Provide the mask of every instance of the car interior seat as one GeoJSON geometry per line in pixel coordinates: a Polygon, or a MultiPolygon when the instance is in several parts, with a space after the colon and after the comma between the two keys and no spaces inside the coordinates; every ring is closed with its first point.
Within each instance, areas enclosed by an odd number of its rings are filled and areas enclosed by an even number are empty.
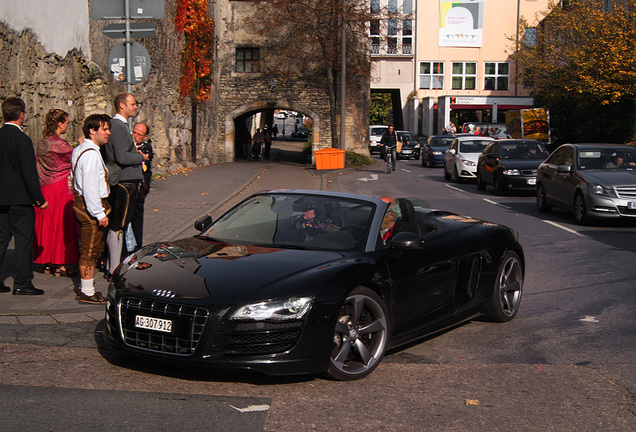
{"type": "Polygon", "coordinates": [[[398,198],[397,200],[400,207],[401,214],[400,219],[396,222],[396,226],[397,232],[411,232],[419,235],[421,234],[421,230],[419,225],[415,219],[415,212],[414,207],[410,200],[403,198],[398,198]]]}

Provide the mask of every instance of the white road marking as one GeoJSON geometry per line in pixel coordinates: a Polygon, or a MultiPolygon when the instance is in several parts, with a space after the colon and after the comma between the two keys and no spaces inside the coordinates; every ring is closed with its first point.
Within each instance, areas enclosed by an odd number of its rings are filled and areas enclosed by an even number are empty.
{"type": "Polygon", "coordinates": [[[585,317],[579,320],[579,321],[586,322],[595,323],[599,323],[599,321],[593,316],[586,315],[585,317]]]}
{"type": "Polygon", "coordinates": [[[544,222],[573,234],[584,238],[588,238],[589,237],[585,235],[578,232],[577,231],[570,228],[564,226],[555,222],[551,221],[544,220],[544,222]]]}
{"type": "Polygon", "coordinates": [[[376,174],[370,174],[370,177],[372,178],[360,178],[357,180],[361,181],[365,181],[363,182],[378,180],[378,175],[376,174]]]}
{"type": "Polygon", "coordinates": [[[446,188],[447,187],[456,191],[461,192],[466,192],[465,190],[461,189],[458,188],[452,185],[446,184],[446,188]]]}
{"type": "Polygon", "coordinates": [[[265,411],[269,410],[270,406],[268,405],[251,405],[247,407],[243,408],[239,408],[231,405],[229,406],[231,407],[238,411],[242,413],[257,412],[265,411]]]}
{"type": "Polygon", "coordinates": [[[411,173],[413,171],[405,169],[402,168],[401,170],[405,172],[411,173]]]}
{"type": "Polygon", "coordinates": [[[484,198],[483,200],[489,203],[506,209],[510,210],[511,208],[505,205],[504,205],[492,200],[484,198]]]}

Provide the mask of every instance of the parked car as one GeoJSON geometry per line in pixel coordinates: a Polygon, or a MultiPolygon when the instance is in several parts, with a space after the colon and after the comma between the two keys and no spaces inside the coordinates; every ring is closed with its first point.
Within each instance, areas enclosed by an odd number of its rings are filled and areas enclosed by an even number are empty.
{"type": "Polygon", "coordinates": [[[624,218],[636,222],[636,148],[624,145],[608,144],[565,144],[557,148],[538,168],[536,192],[537,208],[542,212],[548,212],[555,206],[573,211],[576,222],[582,225],[589,224],[592,218],[624,218]]]}
{"type": "Polygon", "coordinates": [[[402,142],[401,152],[397,153],[398,159],[408,159],[412,157],[416,160],[420,160],[420,145],[415,137],[408,131],[396,131],[398,135],[398,139],[402,142]]]}
{"type": "Polygon", "coordinates": [[[533,140],[522,140],[506,139],[504,140],[496,140],[490,143],[478,158],[476,175],[478,190],[485,190],[487,185],[493,185],[496,195],[501,195],[513,189],[522,190],[535,190],[537,169],[549,154],[546,148],[541,142],[533,140]]]}
{"type": "Polygon", "coordinates": [[[209,215],[194,223],[200,234],[190,238],[149,244],[125,259],[114,272],[108,287],[104,336],[110,346],[149,360],[165,360],[187,367],[199,365],[220,369],[250,369],[273,375],[323,373],[338,381],[364,378],[378,366],[386,351],[480,314],[494,321],[504,322],[515,318],[522,298],[524,274],[524,254],[517,232],[507,227],[433,209],[422,199],[401,197],[390,203],[368,196],[323,191],[278,191],[253,194],[213,222],[209,215]],[[397,220],[389,237],[379,234],[383,220],[397,220]]]}
{"type": "Polygon", "coordinates": [[[296,138],[307,139],[311,136],[312,132],[312,131],[306,128],[301,126],[302,127],[298,127],[295,131],[291,133],[291,137],[296,138]]]}
{"type": "Polygon", "coordinates": [[[434,167],[435,166],[442,166],[444,162],[444,155],[452,142],[456,137],[452,135],[431,135],[426,141],[425,145],[421,150],[422,156],[421,162],[422,166],[434,167]]]}
{"type": "Polygon", "coordinates": [[[388,126],[382,125],[369,125],[369,150],[371,154],[376,153],[381,153],[380,145],[380,141],[384,133],[388,130],[388,126]]]}
{"type": "Polygon", "coordinates": [[[493,139],[491,138],[472,135],[470,136],[464,136],[456,138],[451,144],[444,157],[444,176],[446,180],[452,180],[457,182],[476,179],[476,169],[478,157],[493,139]]]}

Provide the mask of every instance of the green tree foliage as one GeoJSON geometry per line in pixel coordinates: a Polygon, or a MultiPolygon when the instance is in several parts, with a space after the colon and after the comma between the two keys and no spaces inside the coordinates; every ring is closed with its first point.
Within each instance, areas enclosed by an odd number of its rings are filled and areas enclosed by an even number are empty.
{"type": "MultiPolygon", "coordinates": [[[[550,108],[551,125],[557,129],[561,142],[624,142],[633,136],[636,129],[635,99],[636,95],[636,0],[611,0],[609,9],[605,0],[576,0],[570,2],[568,8],[562,9],[558,3],[553,3],[537,30],[536,44],[520,44],[517,51],[513,56],[518,65],[518,79],[532,86],[535,105],[550,108]]],[[[528,31],[526,22],[521,22],[521,35],[528,31]]]]}
{"type": "Polygon", "coordinates": [[[371,93],[370,110],[370,116],[369,123],[378,125],[383,124],[388,124],[389,118],[389,113],[392,108],[392,101],[390,93],[371,93]]]}

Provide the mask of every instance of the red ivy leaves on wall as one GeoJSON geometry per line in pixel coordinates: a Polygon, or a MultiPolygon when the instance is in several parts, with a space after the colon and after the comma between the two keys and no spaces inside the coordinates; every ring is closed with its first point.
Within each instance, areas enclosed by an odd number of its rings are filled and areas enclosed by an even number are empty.
{"type": "Polygon", "coordinates": [[[181,65],[181,72],[179,86],[179,93],[182,98],[192,98],[194,102],[201,102],[211,98],[213,51],[214,47],[214,38],[213,34],[214,24],[208,13],[208,0],[177,0],[175,22],[176,28],[179,33],[179,37],[184,36],[184,46],[182,50],[181,65]]]}

